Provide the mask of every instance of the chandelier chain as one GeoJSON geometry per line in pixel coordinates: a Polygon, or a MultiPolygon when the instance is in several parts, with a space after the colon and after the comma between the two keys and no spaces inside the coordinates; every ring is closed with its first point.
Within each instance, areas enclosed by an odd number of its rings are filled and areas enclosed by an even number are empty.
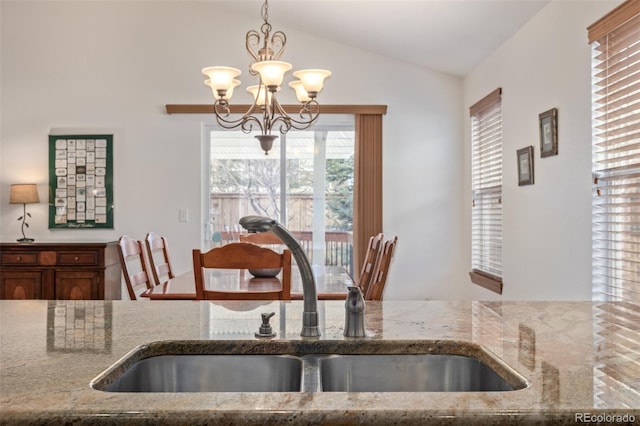
{"type": "Polygon", "coordinates": [[[262,32],[265,36],[265,38],[268,38],[272,28],[270,23],[269,22],[268,5],[268,1],[265,1],[265,2],[262,7],[261,15],[264,22],[261,28],[262,32]]]}

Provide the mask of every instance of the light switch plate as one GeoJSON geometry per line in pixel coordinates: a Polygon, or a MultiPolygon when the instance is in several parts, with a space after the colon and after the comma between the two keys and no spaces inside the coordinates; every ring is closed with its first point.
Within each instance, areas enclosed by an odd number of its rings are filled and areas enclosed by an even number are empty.
{"type": "Polygon", "coordinates": [[[188,223],[189,221],[189,209],[185,208],[180,208],[179,211],[179,222],[184,223],[188,223]]]}

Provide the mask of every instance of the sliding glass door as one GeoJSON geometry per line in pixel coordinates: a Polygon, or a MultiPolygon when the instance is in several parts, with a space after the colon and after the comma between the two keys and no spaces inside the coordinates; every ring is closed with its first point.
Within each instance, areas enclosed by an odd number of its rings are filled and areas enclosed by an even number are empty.
{"type": "Polygon", "coordinates": [[[260,215],[276,219],[285,226],[297,237],[313,264],[339,265],[351,272],[353,260],[353,243],[354,127],[353,116],[330,116],[331,122],[318,123],[309,131],[292,131],[279,137],[268,156],[263,153],[254,137],[238,131],[219,130],[214,127],[205,127],[205,153],[208,160],[203,214],[205,239],[213,246],[237,241],[242,230],[237,221],[245,215],[260,215]]]}

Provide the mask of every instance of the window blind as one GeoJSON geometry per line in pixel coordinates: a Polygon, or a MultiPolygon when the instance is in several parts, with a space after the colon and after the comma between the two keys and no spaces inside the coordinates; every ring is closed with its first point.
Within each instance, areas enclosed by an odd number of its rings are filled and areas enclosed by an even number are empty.
{"type": "Polygon", "coordinates": [[[592,47],[592,77],[593,139],[592,148],[594,193],[592,208],[592,249],[593,299],[601,301],[616,300],[640,302],[640,1],[628,1],[589,28],[589,36],[592,47]]]}
{"type": "Polygon", "coordinates": [[[470,273],[471,281],[498,293],[502,294],[502,134],[501,89],[497,89],[470,108],[472,131],[472,268],[470,273]]]}

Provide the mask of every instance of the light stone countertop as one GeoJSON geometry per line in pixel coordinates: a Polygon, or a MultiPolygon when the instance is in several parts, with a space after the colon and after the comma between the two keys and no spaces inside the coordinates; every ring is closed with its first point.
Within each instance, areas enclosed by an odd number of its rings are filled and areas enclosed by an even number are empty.
{"type": "Polygon", "coordinates": [[[344,301],[318,301],[321,335],[319,339],[300,338],[302,302],[246,302],[14,301],[0,301],[0,306],[0,425],[115,424],[254,425],[363,424],[575,424],[577,420],[603,420],[603,424],[623,420],[640,425],[640,305],[616,303],[554,302],[403,301],[369,302],[366,308],[366,339],[344,339],[344,301]],[[146,343],[175,340],[223,341],[227,344],[266,348],[281,346],[319,345],[326,349],[346,347],[372,351],[411,340],[435,345],[469,341],[488,350],[528,380],[528,388],[504,392],[372,392],[350,393],[320,392],[280,393],[119,393],[98,391],[89,386],[90,381],[138,346],[146,343]],[[278,336],[270,342],[253,337],[260,324],[260,312],[277,312],[271,322],[278,336]]]}

